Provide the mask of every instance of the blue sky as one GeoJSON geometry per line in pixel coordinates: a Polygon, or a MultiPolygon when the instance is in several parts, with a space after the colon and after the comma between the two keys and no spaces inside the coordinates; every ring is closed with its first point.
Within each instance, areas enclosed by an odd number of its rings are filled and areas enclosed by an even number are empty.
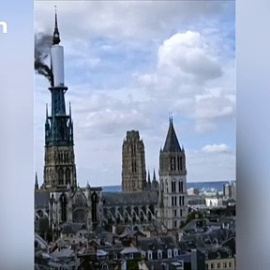
{"type": "MultiPolygon", "coordinates": [[[[75,136],[75,153],[79,185],[85,185],[88,181],[92,186],[121,184],[121,155],[122,143],[127,130],[138,129],[144,141],[146,154],[146,167],[152,172],[154,168],[158,170],[159,149],[164,143],[167,132],[169,113],[173,114],[175,127],[180,143],[185,146],[187,158],[188,181],[201,181],[230,180],[235,179],[235,99],[236,95],[235,82],[235,25],[234,2],[217,1],[202,2],[175,1],[169,2],[138,2],[112,1],[108,2],[80,1],[76,3],[69,1],[41,1],[35,3],[35,30],[52,32],[54,20],[54,5],[57,4],[60,34],[65,51],[65,80],[69,90],[66,95],[66,102],[71,101],[75,136]]],[[[45,104],[51,102],[46,79],[36,74],[35,105],[35,120],[36,138],[35,149],[36,169],[41,183],[43,173],[45,104]]]]}

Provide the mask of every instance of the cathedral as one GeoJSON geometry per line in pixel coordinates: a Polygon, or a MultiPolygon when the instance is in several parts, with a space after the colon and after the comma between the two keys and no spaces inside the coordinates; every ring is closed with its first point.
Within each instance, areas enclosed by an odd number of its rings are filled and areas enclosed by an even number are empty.
{"type": "Polygon", "coordinates": [[[73,131],[73,124],[70,105],[67,113],[65,101],[65,94],[68,89],[64,81],[64,50],[60,43],[60,35],[57,22],[57,15],[55,15],[55,24],[51,49],[51,68],[53,77],[51,87],[49,88],[51,96],[51,107],[50,114],[46,106],[45,135],[45,150],[43,180],[43,184],[39,187],[36,174],[35,189],[35,219],[36,231],[40,223],[47,221],[52,231],[60,231],[63,224],[75,224],[87,230],[94,230],[99,226],[103,227],[107,224],[160,224],[167,230],[177,230],[182,222],[186,220],[187,213],[186,192],[186,160],[184,148],[180,146],[174,127],[172,118],[170,118],[168,131],[164,146],[160,151],[158,179],[154,170],[152,180],[150,174],[146,172],[144,143],[140,137],[139,131],[133,130],[127,132],[122,148],[122,192],[103,192],[101,187],[91,187],[88,182],[87,187],[80,187],[77,182],[73,131]]]}

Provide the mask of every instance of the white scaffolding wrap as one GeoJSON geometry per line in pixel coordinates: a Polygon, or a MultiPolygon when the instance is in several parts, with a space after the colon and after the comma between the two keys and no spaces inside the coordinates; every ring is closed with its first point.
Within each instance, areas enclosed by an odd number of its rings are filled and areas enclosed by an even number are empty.
{"type": "Polygon", "coordinates": [[[64,86],[64,50],[62,46],[58,45],[55,45],[51,47],[51,63],[52,71],[54,79],[54,87],[63,86],[64,86]]]}

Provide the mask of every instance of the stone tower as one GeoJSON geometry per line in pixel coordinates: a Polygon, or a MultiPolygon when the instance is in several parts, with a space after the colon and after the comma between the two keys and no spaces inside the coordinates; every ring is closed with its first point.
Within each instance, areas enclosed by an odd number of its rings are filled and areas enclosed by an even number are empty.
{"type": "Polygon", "coordinates": [[[140,138],[139,131],[128,131],[125,139],[123,143],[122,152],[122,192],[131,192],[142,191],[147,189],[146,175],[145,162],[145,156],[144,143],[140,138]]]}
{"type": "Polygon", "coordinates": [[[158,218],[169,230],[178,229],[181,224],[181,222],[186,220],[187,215],[186,192],[186,177],[187,173],[186,166],[186,161],[185,152],[183,147],[181,148],[176,135],[173,124],[173,118],[170,119],[169,127],[165,143],[163,149],[160,150],[159,167],[160,184],[159,189],[159,195],[158,218]]]}
{"type": "Polygon", "coordinates": [[[69,114],[66,113],[65,94],[68,89],[64,84],[64,56],[63,47],[59,45],[60,41],[60,36],[57,23],[57,17],[55,14],[55,26],[52,43],[51,52],[51,58],[52,84],[49,89],[51,93],[51,116],[48,115],[48,106],[46,109],[45,136],[45,155],[44,178],[44,184],[46,189],[51,191],[64,190],[68,187],[74,188],[76,185],[76,170],[74,152],[73,129],[73,124],[71,114],[71,107],[69,107],[69,114]]]}

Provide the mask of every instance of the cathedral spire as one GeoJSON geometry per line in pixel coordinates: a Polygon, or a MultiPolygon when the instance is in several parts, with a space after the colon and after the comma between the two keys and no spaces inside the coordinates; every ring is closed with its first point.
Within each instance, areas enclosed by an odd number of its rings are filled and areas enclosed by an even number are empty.
{"type": "Polygon", "coordinates": [[[180,152],[181,150],[176,134],[174,128],[173,124],[173,120],[172,116],[170,116],[169,121],[169,127],[166,139],[163,150],[165,152],[180,152]]]}
{"type": "Polygon", "coordinates": [[[53,83],[49,89],[51,94],[51,105],[50,103],[51,112],[48,116],[48,109],[46,108],[45,140],[45,154],[44,177],[44,181],[46,189],[51,190],[56,190],[60,189],[71,190],[77,185],[76,174],[76,170],[74,150],[73,129],[72,119],[71,118],[66,111],[65,94],[68,89],[65,85],[64,78],[64,48],[60,44],[60,36],[58,28],[57,13],[55,10],[55,21],[52,45],[50,49],[50,59],[53,78],[53,83]]]}
{"type": "Polygon", "coordinates": [[[59,44],[61,40],[60,39],[60,34],[58,28],[57,14],[57,10],[55,5],[55,24],[53,36],[53,45],[57,45],[59,44]]]}

